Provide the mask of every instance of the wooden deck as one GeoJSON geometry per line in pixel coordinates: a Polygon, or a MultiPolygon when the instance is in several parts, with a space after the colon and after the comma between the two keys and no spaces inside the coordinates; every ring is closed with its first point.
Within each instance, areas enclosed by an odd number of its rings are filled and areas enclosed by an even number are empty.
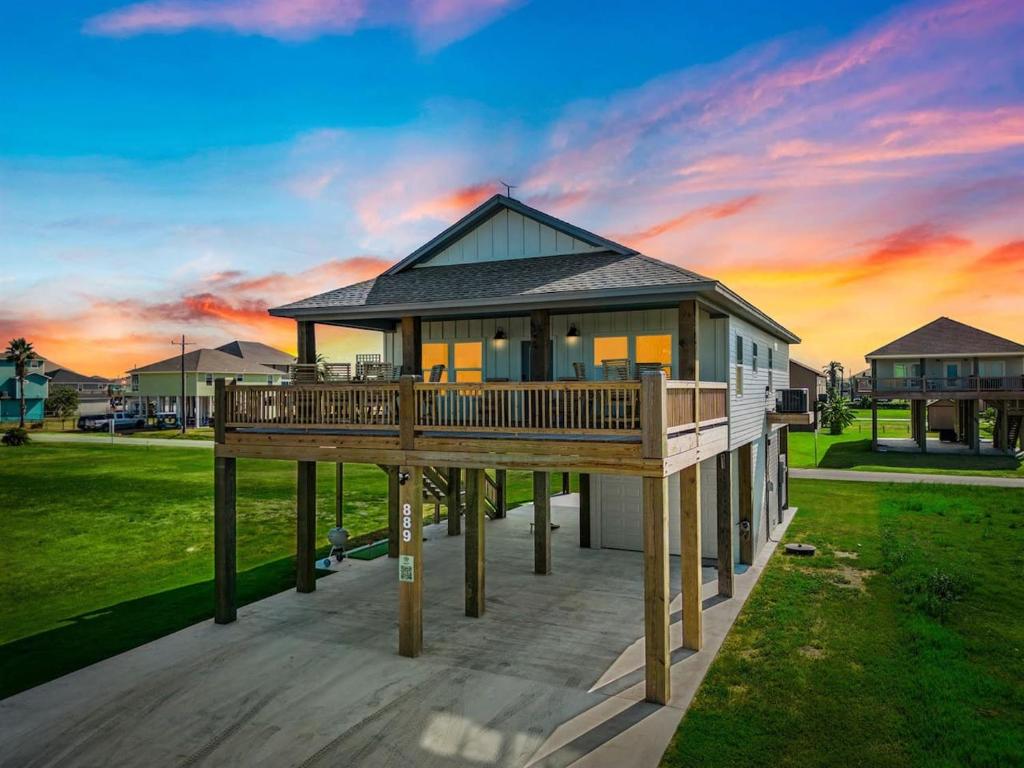
{"type": "Polygon", "coordinates": [[[598,472],[662,477],[727,449],[727,385],[719,382],[668,381],[656,373],[638,381],[497,382],[424,383],[410,376],[395,382],[341,382],[262,386],[226,384],[219,389],[217,457],[250,457],[313,461],[360,462],[396,465],[598,472]]]}
{"type": "Polygon", "coordinates": [[[858,382],[857,393],[879,398],[920,399],[964,399],[1009,400],[1024,399],[1024,376],[997,377],[973,376],[962,377],[917,377],[862,379],[858,382]]]}

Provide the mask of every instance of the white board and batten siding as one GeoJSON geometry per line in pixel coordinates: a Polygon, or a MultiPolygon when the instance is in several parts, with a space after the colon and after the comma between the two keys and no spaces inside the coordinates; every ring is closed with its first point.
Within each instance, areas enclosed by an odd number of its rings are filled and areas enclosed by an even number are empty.
{"type": "Polygon", "coordinates": [[[593,245],[517,212],[502,208],[497,214],[478,225],[429,259],[417,264],[414,268],[421,268],[489,261],[530,258],[557,255],[603,251],[605,248],[593,245]]]}

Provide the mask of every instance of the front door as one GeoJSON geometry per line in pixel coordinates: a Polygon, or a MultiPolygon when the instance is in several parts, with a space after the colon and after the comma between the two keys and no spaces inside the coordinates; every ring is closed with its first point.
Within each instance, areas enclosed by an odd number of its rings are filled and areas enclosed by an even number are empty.
{"type": "Polygon", "coordinates": [[[951,388],[957,388],[959,376],[959,364],[955,362],[947,362],[945,365],[946,387],[951,388]]]}

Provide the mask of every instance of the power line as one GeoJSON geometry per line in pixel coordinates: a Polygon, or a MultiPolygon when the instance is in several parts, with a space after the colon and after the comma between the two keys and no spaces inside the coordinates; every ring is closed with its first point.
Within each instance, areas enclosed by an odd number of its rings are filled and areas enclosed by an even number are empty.
{"type": "Polygon", "coordinates": [[[186,419],[185,412],[186,394],[185,371],[185,347],[195,345],[195,343],[186,341],[186,336],[182,334],[180,341],[172,340],[171,345],[180,346],[180,376],[181,394],[180,405],[178,411],[178,417],[180,421],[180,427],[183,435],[186,431],[186,419]]]}

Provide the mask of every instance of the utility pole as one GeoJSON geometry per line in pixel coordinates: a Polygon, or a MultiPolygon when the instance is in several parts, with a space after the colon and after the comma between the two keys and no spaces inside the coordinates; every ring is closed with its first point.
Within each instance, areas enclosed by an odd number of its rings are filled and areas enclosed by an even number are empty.
{"type": "Polygon", "coordinates": [[[185,414],[186,394],[185,361],[185,347],[194,345],[194,342],[187,342],[184,334],[182,334],[180,341],[172,341],[171,343],[176,346],[180,345],[180,388],[181,392],[180,403],[178,410],[178,416],[180,423],[181,434],[186,434],[186,424],[187,418],[185,414]]]}

